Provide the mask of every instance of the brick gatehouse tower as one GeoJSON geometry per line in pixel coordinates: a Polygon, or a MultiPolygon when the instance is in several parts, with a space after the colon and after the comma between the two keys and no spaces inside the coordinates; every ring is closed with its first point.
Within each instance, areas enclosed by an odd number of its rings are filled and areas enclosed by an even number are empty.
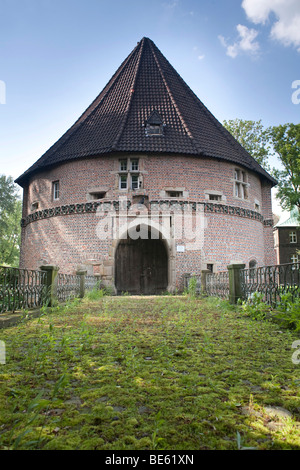
{"type": "Polygon", "coordinates": [[[229,263],[239,262],[249,266],[275,263],[272,220],[271,188],[277,183],[239,144],[216,119],[192,91],[149,38],[143,38],[120,66],[103,90],[72,127],[40,158],[15,181],[24,189],[23,202],[22,237],[20,266],[36,270],[44,264],[56,264],[63,273],[73,273],[82,268],[101,276],[104,283],[113,286],[116,292],[144,293],[149,294],[182,288],[185,273],[199,274],[203,268],[216,272],[225,270],[229,263]]]}

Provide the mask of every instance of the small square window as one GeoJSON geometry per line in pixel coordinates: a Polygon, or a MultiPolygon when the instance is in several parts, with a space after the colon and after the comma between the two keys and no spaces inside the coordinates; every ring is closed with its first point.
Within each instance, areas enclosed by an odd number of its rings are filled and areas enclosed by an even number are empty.
{"type": "Polygon", "coordinates": [[[100,191],[98,192],[92,192],[90,193],[90,197],[95,200],[102,199],[105,197],[106,193],[105,191],[100,191]]]}
{"type": "Polygon", "coordinates": [[[166,191],[166,192],[167,197],[174,198],[172,197],[177,198],[183,197],[183,192],[181,191],[166,191]]]}
{"type": "Polygon", "coordinates": [[[38,210],[39,206],[39,202],[35,201],[37,202],[33,202],[31,205],[31,211],[35,211],[38,210]]]}
{"type": "Polygon", "coordinates": [[[221,201],[222,199],[221,195],[209,194],[209,200],[214,201],[221,201]]]}
{"type": "Polygon", "coordinates": [[[59,181],[55,181],[54,183],[53,181],[53,200],[58,200],[60,196],[60,188],[59,181]]]}

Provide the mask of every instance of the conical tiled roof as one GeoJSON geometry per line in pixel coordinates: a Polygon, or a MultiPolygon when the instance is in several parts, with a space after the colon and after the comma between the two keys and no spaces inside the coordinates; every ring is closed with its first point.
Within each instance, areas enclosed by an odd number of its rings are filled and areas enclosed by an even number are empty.
{"type": "Polygon", "coordinates": [[[192,91],[151,40],[144,37],[121,65],[103,90],[78,120],[41,158],[15,181],[22,186],[29,175],[36,171],[43,170],[59,163],[75,159],[119,152],[169,154],[169,153],[211,157],[230,161],[257,172],[275,184],[275,180],[262,168],[214,117],[192,91]],[[157,121],[162,120],[163,132],[159,135],[150,135],[146,131],[147,123],[151,115],[157,121]]]}

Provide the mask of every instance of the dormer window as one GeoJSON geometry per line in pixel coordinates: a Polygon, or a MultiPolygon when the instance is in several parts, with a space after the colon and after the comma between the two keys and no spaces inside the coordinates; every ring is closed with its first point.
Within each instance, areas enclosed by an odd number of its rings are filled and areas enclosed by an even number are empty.
{"type": "Polygon", "coordinates": [[[146,127],[146,135],[149,136],[159,136],[163,135],[163,122],[158,112],[154,110],[146,122],[145,129],[146,127]]]}
{"type": "Polygon", "coordinates": [[[147,124],[146,128],[146,132],[148,136],[157,135],[162,135],[162,126],[157,124],[151,124],[153,125],[147,124]]]}

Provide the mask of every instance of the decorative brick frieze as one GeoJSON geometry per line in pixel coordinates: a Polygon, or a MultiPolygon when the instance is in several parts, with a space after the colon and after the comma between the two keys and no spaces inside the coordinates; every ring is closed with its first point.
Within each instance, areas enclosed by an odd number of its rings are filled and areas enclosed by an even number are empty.
{"type": "MultiPolygon", "coordinates": [[[[170,201],[168,200],[162,200],[160,201],[150,201],[150,209],[154,211],[169,210],[167,211],[186,210],[192,210],[196,211],[198,206],[202,206],[207,213],[218,213],[253,219],[260,221],[266,226],[273,226],[273,220],[271,219],[264,220],[263,216],[255,211],[235,206],[230,206],[222,204],[196,202],[177,200],[170,201]]],[[[81,203],[59,206],[34,212],[21,219],[21,226],[25,227],[34,221],[57,216],[62,216],[71,214],[94,213],[98,210],[105,212],[108,211],[119,211],[123,201],[109,201],[101,202],[97,201],[95,202],[81,203]]],[[[129,210],[132,206],[131,201],[128,200],[125,207],[122,209],[129,210]]]]}

